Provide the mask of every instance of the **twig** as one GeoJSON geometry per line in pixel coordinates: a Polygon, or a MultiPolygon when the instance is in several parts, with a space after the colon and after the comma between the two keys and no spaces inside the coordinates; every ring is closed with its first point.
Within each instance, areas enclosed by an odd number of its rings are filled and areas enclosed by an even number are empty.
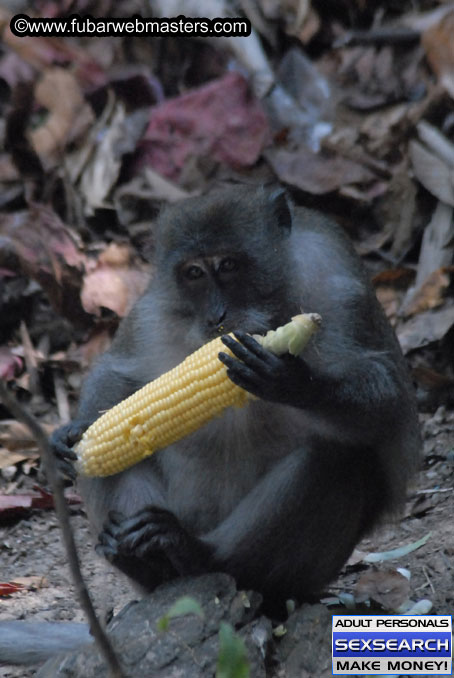
{"type": "Polygon", "coordinates": [[[430,588],[433,594],[435,594],[435,589],[432,583],[430,578],[426,567],[424,565],[422,568],[423,573],[430,588]]]}
{"type": "Polygon", "coordinates": [[[24,357],[30,380],[29,383],[30,392],[35,395],[39,394],[41,390],[38,373],[38,365],[35,354],[33,345],[26,325],[24,321],[21,321],[20,328],[20,333],[24,351],[24,357]]]}
{"type": "Polygon", "coordinates": [[[107,636],[102,628],[94,610],[89,594],[81,573],[80,564],[69,519],[69,512],[65,500],[62,481],[53,463],[53,456],[46,436],[42,428],[33,416],[19,404],[15,398],[10,394],[4,382],[0,380],[0,398],[5,406],[16,419],[28,427],[35,438],[41,453],[45,471],[53,492],[55,508],[60,524],[71,573],[76,589],[80,604],[88,619],[91,632],[108,666],[112,678],[125,678],[117,657],[107,636]]]}
{"type": "Polygon", "coordinates": [[[397,29],[391,28],[376,28],[369,30],[359,30],[349,31],[335,40],[332,46],[335,48],[349,47],[362,45],[367,46],[367,45],[402,44],[414,43],[420,40],[420,32],[407,28],[401,28],[397,29]]]}
{"type": "Polygon", "coordinates": [[[69,422],[70,418],[70,410],[67,393],[64,387],[64,382],[62,374],[58,368],[54,368],[52,372],[54,383],[54,389],[56,397],[57,407],[60,420],[63,424],[69,422]]]}

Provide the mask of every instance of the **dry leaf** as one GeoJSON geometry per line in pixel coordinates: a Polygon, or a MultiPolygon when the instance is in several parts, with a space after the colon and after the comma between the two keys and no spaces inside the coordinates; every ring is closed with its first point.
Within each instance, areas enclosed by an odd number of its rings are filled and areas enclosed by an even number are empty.
{"type": "Polygon", "coordinates": [[[105,84],[106,77],[102,69],[93,59],[88,51],[71,43],[67,40],[55,37],[49,37],[15,36],[11,31],[9,26],[11,14],[0,6],[0,28],[2,32],[2,41],[8,48],[12,50],[25,62],[31,65],[34,70],[42,71],[57,64],[70,63],[77,76],[78,80],[85,85],[93,87],[105,84]]]}
{"type": "MultiPolygon", "coordinates": [[[[27,427],[23,424],[13,419],[5,419],[0,421],[0,445],[11,451],[21,451],[36,448],[36,440],[27,427]]],[[[54,427],[47,424],[41,424],[46,432],[46,433],[50,434],[54,427]]]]}
{"type": "Polygon", "coordinates": [[[454,98],[454,42],[453,38],[454,30],[454,12],[452,11],[441,19],[439,23],[427,29],[422,36],[422,44],[426,52],[427,59],[437,76],[440,83],[448,92],[454,98]]]}
{"type": "Polygon", "coordinates": [[[138,164],[144,166],[151,165],[157,172],[174,181],[178,181],[183,169],[191,159],[211,157],[216,161],[238,168],[252,165],[256,162],[269,137],[267,120],[260,103],[251,96],[247,81],[237,73],[229,73],[222,78],[211,82],[180,97],[169,100],[153,108],[144,140],[141,144],[141,157],[138,164]]]}
{"type": "Polygon", "coordinates": [[[61,157],[66,145],[83,134],[93,122],[94,116],[92,109],[85,100],[79,85],[75,77],[70,71],[60,68],[53,68],[46,71],[42,78],[38,83],[35,90],[35,96],[37,103],[49,110],[49,115],[43,124],[29,133],[31,144],[46,168],[52,167],[61,157]]]}
{"type": "Polygon", "coordinates": [[[32,576],[14,577],[11,583],[19,586],[28,590],[37,590],[49,587],[49,583],[45,576],[31,575],[32,576]]]}
{"type": "Polygon", "coordinates": [[[355,600],[359,603],[371,599],[383,606],[387,610],[396,610],[409,598],[410,590],[410,583],[407,578],[397,571],[393,569],[382,571],[371,570],[362,575],[358,581],[355,588],[355,600]]]}
{"type": "Polygon", "coordinates": [[[5,347],[0,347],[0,378],[6,381],[13,379],[15,375],[22,367],[22,360],[17,356],[12,353],[9,348],[5,347]]]}
{"type": "Polygon", "coordinates": [[[451,206],[454,206],[454,193],[453,170],[445,161],[430,151],[417,141],[410,141],[410,153],[414,171],[416,176],[426,189],[441,201],[451,206]]]}
{"type": "Polygon", "coordinates": [[[300,148],[295,151],[273,148],[264,153],[266,158],[281,181],[297,187],[310,193],[318,195],[334,191],[346,185],[371,181],[376,177],[371,171],[362,165],[341,156],[325,152],[316,154],[305,148],[300,148]]]}
{"type": "Polygon", "coordinates": [[[142,135],[148,120],[148,112],[143,110],[127,115],[122,103],[110,100],[107,104],[107,115],[102,117],[105,125],[100,131],[96,125],[91,138],[84,147],[80,149],[79,161],[83,170],[80,183],[80,189],[85,199],[85,212],[88,216],[93,214],[96,208],[112,207],[106,200],[118,178],[124,154],[133,152],[139,139],[142,135]]]}
{"type": "Polygon", "coordinates": [[[445,293],[451,282],[451,276],[448,274],[454,272],[454,267],[444,267],[432,272],[418,290],[411,298],[411,300],[405,307],[405,316],[408,317],[427,310],[436,308],[440,306],[444,303],[445,293]]]}
{"type": "Polygon", "coordinates": [[[87,312],[99,316],[103,307],[111,310],[121,317],[127,314],[136,300],[143,292],[149,280],[149,274],[142,270],[132,267],[130,263],[130,251],[128,247],[111,244],[100,256],[95,268],[85,275],[81,295],[82,305],[87,312]]]}
{"type": "Polygon", "coordinates": [[[454,325],[454,303],[447,303],[442,307],[435,310],[426,311],[415,316],[400,324],[397,329],[397,335],[402,349],[405,355],[412,350],[426,346],[443,338],[454,325]]]}
{"type": "MultiPolygon", "coordinates": [[[[227,37],[217,36],[212,41],[216,47],[222,46],[233,54],[247,70],[250,78],[255,95],[260,98],[266,95],[274,83],[274,74],[256,32],[252,29],[250,35],[246,37],[238,36],[231,36],[227,37]]],[[[165,17],[183,15],[194,17],[200,17],[215,18],[232,16],[231,3],[224,0],[153,0],[153,14],[165,17]]]]}
{"type": "Polygon", "coordinates": [[[380,303],[383,308],[388,319],[392,321],[393,325],[400,306],[400,298],[396,290],[389,286],[380,286],[376,288],[376,295],[380,303]]]}
{"type": "Polygon", "coordinates": [[[80,304],[80,283],[87,258],[79,249],[79,240],[77,234],[63,223],[55,212],[49,207],[39,204],[32,204],[29,210],[0,215],[0,232],[11,241],[13,250],[19,259],[22,271],[40,284],[47,294],[51,303],[58,312],[70,316],[73,322],[88,320],[80,304]]]}

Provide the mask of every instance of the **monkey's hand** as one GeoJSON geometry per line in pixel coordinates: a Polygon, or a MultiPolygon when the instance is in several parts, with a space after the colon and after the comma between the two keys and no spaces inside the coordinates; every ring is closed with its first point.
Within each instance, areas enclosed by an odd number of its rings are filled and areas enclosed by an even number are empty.
{"type": "Polygon", "coordinates": [[[72,448],[81,438],[84,432],[92,422],[83,420],[75,420],[55,430],[51,435],[49,441],[51,448],[56,460],[58,471],[63,475],[68,477],[73,481],[76,477],[76,473],[73,462],[77,460],[77,456],[72,448]]]}
{"type": "Polygon", "coordinates": [[[243,332],[234,332],[236,340],[229,336],[223,336],[222,341],[232,352],[235,357],[231,357],[225,353],[219,353],[219,358],[227,368],[227,374],[232,382],[254,395],[264,400],[299,407],[304,407],[306,402],[314,395],[312,391],[313,375],[307,363],[299,357],[295,357],[288,354],[278,356],[263,347],[251,336],[243,332]]]}
{"type": "Polygon", "coordinates": [[[126,574],[146,588],[151,589],[163,582],[178,575],[189,575],[207,571],[211,553],[208,547],[187,532],[171,512],[151,505],[129,518],[115,511],[109,513],[109,520],[104,526],[96,550],[126,574]]]}

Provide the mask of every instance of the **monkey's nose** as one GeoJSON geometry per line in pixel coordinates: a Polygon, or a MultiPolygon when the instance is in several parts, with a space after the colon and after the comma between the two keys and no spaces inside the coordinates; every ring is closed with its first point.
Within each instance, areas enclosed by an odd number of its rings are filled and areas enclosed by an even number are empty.
{"type": "Polygon", "coordinates": [[[222,334],[224,333],[224,326],[223,324],[226,318],[226,311],[224,311],[220,314],[215,317],[208,320],[208,326],[210,330],[215,330],[217,333],[222,334]]]}

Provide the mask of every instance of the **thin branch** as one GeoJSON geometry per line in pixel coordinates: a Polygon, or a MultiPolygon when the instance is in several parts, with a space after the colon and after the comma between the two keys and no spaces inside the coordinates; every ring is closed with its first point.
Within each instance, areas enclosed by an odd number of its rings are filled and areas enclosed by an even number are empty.
{"type": "Polygon", "coordinates": [[[420,32],[418,31],[403,27],[404,28],[373,28],[369,30],[356,30],[348,31],[334,41],[333,46],[335,48],[351,47],[360,45],[365,46],[371,45],[375,46],[388,45],[405,45],[418,42],[420,38],[420,32]]]}
{"type": "Polygon", "coordinates": [[[40,450],[45,472],[53,492],[56,513],[59,520],[66,550],[71,574],[73,579],[80,604],[89,622],[91,632],[109,668],[112,678],[125,678],[118,659],[109,640],[100,624],[96,614],[81,572],[80,564],[72,530],[70,525],[69,512],[64,495],[62,480],[55,467],[52,454],[47,437],[42,428],[34,417],[25,409],[19,403],[9,392],[4,382],[0,379],[0,398],[5,406],[15,418],[29,428],[37,443],[40,450]]]}

